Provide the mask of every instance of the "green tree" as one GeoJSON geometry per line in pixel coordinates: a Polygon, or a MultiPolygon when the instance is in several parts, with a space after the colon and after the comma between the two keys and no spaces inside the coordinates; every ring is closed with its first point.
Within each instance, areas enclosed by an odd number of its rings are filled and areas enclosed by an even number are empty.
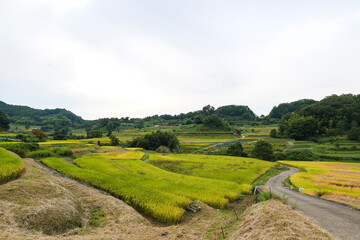
{"type": "Polygon", "coordinates": [[[0,131],[5,131],[9,129],[10,125],[10,121],[9,119],[3,111],[0,111],[0,131]]]}
{"type": "Polygon", "coordinates": [[[270,137],[275,138],[277,137],[277,130],[276,129],[272,129],[270,132],[270,137]]]}
{"type": "Polygon", "coordinates": [[[150,133],[152,134],[146,134],[144,137],[140,137],[136,138],[128,144],[131,147],[139,147],[150,150],[155,150],[161,146],[163,146],[167,147],[172,151],[179,149],[179,142],[177,138],[174,133],[170,132],[161,131],[158,131],[154,132],[150,133]]]}
{"type": "Polygon", "coordinates": [[[224,125],[222,121],[218,116],[213,114],[214,115],[210,115],[203,118],[203,123],[205,128],[206,127],[211,129],[218,128],[224,128],[224,125]]]}
{"type": "Polygon", "coordinates": [[[113,122],[110,120],[109,120],[106,126],[107,131],[110,133],[115,130],[115,126],[113,122]]]}
{"type": "Polygon", "coordinates": [[[269,161],[275,161],[275,158],[272,145],[269,143],[263,140],[259,140],[261,141],[257,141],[254,148],[252,152],[252,155],[256,158],[269,161]]]}
{"type": "Polygon", "coordinates": [[[88,129],[87,132],[87,138],[101,138],[103,134],[101,130],[88,129]]]}
{"type": "Polygon", "coordinates": [[[224,128],[227,130],[231,130],[231,126],[228,121],[225,121],[223,124],[224,128]]]}
{"type": "Polygon", "coordinates": [[[109,137],[111,141],[112,142],[110,142],[112,146],[116,146],[120,145],[120,141],[119,140],[115,135],[111,134],[109,137]]]}
{"type": "Polygon", "coordinates": [[[68,133],[69,133],[70,129],[67,127],[58,127],[60,128],[56,128],[53,135],[54,140],[65,140],[68,133]]]}
{"type": "Polygon", "coordinates": [[[183,120],[183,124],[185,125],[192,124],[192,120],[188,118],[187,118],[183,120]]]}
{"type": "Polygon", "coordinates": [[[135,127],[140,129],[144,128],[144,120],[139,120],[141,121],[136,122],[135,127]]]}
{"type": "Polygon", "coordinates": [[[48,136],[40,129],[32,129],[32,134],[38,139],[40,140],[38,141],[46,141],[46,140],[48,136]]]}
{"type": "Polygon", "coordinates": [[[336,125],[336,129],[339,134],[341,135],[345,134],[348,130],[349,124],[348,126],[348,122],[346,118],[342,118],[344,119],[339,120],[336,125]]]}
{"type": "Polygon", "coordinates": [[[352,128],[348,133],[348,139],[351,140],[360,140],[360,128],[358,127],[354,128],[352,128]]]}
{"type": "Polygon", "coordinates": [[[302,116],[295,114],[291,114],[289,115],[285,115],[282,119],[279,124],[279,129],[280,135],[281,135],[298,140],[302,140],[316,135],[319,131],[318,127],[318,123],[316,119],[314,117],[310,116],[306,117],[307,116],[302,116]]]}
{"type": "Polygon", "coordinates": [[[205,106],[204,106],[202,110],[203,114],[206,115],[210,115],[214,114],[215,110],[215,108],[213,106],[209,105],[205,106]]]}
{"type": "Polygon", "coordinates": [[[232,146],[231,144],[227,150],[227,155],[234,156],[246,157],[247,155],[244,151],[242,145],[240,141],[235,142],[237,143],[233,143],[232,146]]]}

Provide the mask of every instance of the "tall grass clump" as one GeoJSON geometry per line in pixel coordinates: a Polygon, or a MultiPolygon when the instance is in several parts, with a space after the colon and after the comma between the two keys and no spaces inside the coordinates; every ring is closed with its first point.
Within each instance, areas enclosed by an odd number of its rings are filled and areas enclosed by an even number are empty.
{"type": "Polygon", "coordinates": [[[52,152],[48,150],[40,150],[36,151],[30,152],[26,154],[26,157],[31,158],[39,159],[38,158],[52,157],[56,155],[52,152]]]}
{"type": "Polygon", "coordinates": [[[69,148],[51,148],[50,151],[51,151],[57,155],[59,156],[66,157],[72,157],[73,155],[73,153],[71,149],[69,148]]]}
{"type": "Polygon", "coordinates": [[[0,184],[3,184],[14,179],[20,175],[24,168],[24,164],[21,159],[12,155],[5,149],[4,148],[0,148],[0,184]]]}
{"type": "Polygon", "coordinates": [[[30,151],[35,151],[39,149],[39,144],[37,143],[19,143],[16,142],[12,143],[8,143],[0,144],[0,147],[2,147],[17,154],[21,157],[25,157],[27,153],[32,152],[30,151]]]}

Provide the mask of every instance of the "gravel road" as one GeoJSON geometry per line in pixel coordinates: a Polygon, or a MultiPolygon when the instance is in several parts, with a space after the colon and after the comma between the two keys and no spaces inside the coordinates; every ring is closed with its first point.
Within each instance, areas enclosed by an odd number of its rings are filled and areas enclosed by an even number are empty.
{"type": "Polygon", "coordinates": [[[281,196],[285,195],[288,199],[290,203],[296,203],[299,211],[316,222],[320,226],[333,235],[342,239],[360,239],[360,211],[329,201],[290,190],[283,185],[284,179],[289,176],[299,171],[295,168],[290,168],[290,170],[285,171],[269,179],[265,186],[267,188],[271,187],[272,191],[281,196]]]}

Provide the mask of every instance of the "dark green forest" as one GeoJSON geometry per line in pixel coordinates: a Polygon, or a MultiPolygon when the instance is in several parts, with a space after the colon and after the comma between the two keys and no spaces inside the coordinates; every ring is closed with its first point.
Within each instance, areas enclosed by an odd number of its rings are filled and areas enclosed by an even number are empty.
{"type": "MultiPolygon", "coordinates": [[[[359,131],[360,121],[360,95],[345,94],[343,95],[331,95],[318,102],[300,108],[294,112],[285,114],[281,119],[279,123],[279,130],[278,135],[281,137],[288,137],[301,140],[304,139],[314,138],[321,135],[333,136],[338,135],[345,135],[351,133],[355,133],[359,131]]],[[[359,139],[355,135],[353,139],[359,139]]]]}

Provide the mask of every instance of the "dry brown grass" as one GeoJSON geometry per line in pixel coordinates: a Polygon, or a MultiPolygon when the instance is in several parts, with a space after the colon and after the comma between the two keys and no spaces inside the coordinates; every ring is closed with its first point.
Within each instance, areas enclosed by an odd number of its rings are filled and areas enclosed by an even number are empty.
{"type": "Polygon", "coordinates": [[[329,200],[330,200],[346,204],[352,203],[352,207],[360,209],[360,198],[352,196],[337,194],[327,193],[323,195],[322,194],[322,198],[329,200]]]}
{"type": "MultiPolygon", "coordinates": [[[[82,225],[82,209],[80,203],[71,192],[62,186],[56,179],[46,175],[39,169],[27,164],[24,174],[18,179],[1,186],[0,191],[0,228],[6,229],[3,233],[10,231],[15,226],[25,232],[38,231],[47,234],[56,234],[65,232],[68,230],[82,225]]],[[[33,160],[25,159],[25,163],[33,160]]]]}
{"type": "Polygon", "coordinates": [[[312,239],[316,240],[329,239],[333,239],[329,234],[316,225],[310,220],[306,218],[298,212],[276,200],[270,200],[252,206],[248,209],[245,217],[235,233],[229,238],[233,240],[238,239],[280,239],[312,239]]]}

